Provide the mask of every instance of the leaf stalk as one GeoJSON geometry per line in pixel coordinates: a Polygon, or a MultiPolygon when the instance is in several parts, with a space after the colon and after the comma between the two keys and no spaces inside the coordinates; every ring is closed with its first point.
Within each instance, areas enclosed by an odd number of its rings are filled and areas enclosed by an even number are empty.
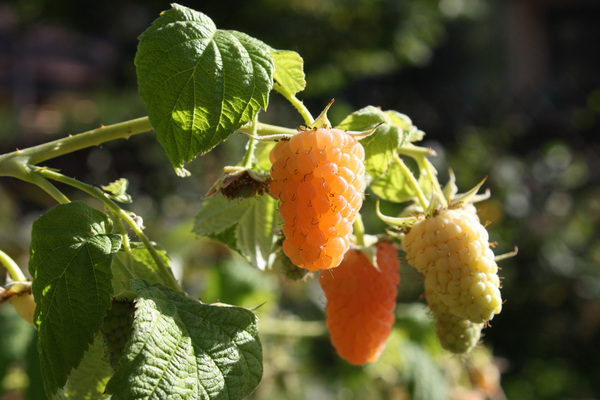
{"type": "Polygon", "coordinates": [[[27,278],[18,265],[13,259],[0,249],[0,262],[7,270],[10,276],[13,281],[22,282],[27,281],[27,278]]]}

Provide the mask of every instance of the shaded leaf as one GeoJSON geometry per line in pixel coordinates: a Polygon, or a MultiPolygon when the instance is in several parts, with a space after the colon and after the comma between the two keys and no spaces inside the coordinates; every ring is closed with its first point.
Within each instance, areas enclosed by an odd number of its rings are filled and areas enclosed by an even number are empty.
{"type": "Polygon", "coordinates": [[[203,202],[200,210],[196,215],[194,219],[194,225],[193,232],[202,236],[208,236],[217,234],[230,227],[238,223],[251,205],[254,199],[243,199],[229,200],[220,193],[207,199],[203,202]]]}
{"type": "Polygon", "coordinates": [[[277,204],[277,201],[270,196],[266,195],[257,198],[252,204],[240,220],[237,231],[237,246],[242,254],[246,257],[251,264],[262,270],[271,265],[273,257],[272,252],[273,246],[277,238],[274,233],[276,227],[280,222],[277,204]]]}
{"type": "MultiPolygon", "coordinates": [[[[142,243],[134,242],[130,244],[131,252],[129,255],[123,250],[118,252],[114,260],[115,263],[122,263],[124,267],[129,269],[135,277],[147,280],[149,283],[160,283],[168,286],[170,282],[165,282],[160,272],[160,270],[149,251],[142,243]]],[[[129,275],[123,272],[121,268],[113,268],[114,277],[112,282],[115,295],[129,288],[130,279],[129,275]]],[[[166,266],[171,266],[171,261],[164,249],[159,248],[154,248],[166,266]]]]}
{"type": "Polygon", "coordinates": [[[106,384],[113,372],[105,355],[103,340],[100,335],[96,335],[94,342],[87,350],[80,365],[71,373],[67,386],[67,391],[66,396],[69,399],[84,400],[98,400],[106,397],[103,395],[106,384]]]}

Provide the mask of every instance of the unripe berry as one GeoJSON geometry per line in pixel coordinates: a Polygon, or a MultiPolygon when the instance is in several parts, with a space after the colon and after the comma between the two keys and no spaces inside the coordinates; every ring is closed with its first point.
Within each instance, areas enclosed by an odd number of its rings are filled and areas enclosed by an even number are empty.
{"type": "Polygon", "coordinates": [[[450,310],[436,294],[426,290],[426,299],[435,321],[436,333],[442,347],[451,352],[457,354],[469,353],[477,344],[480,338],[483,323],[474,323],[468,320],[458,317],[450,312],[450,310]]]}
{"type": "Polygon", "coordinates": [[[336,267],[349,247],[349,237],[352,231],[352,225],[362,204],[362,193],[364,189],[364,149],[356,139],[342,130],[321,128],[297,133],[290,140],[280,141],[269,154],[272,163],[270,188],[272,196],[281,200],[280,213],[284,222],[283,230],[285,237],[283,248],[285,253],[295,265],[312,271],[336,267]]]}
{"type": "Polygon", "coordinates": [[[493,253],[489,246],[487,231],[480,222],[472,206],[462,209],[445,209],[431,217],[416,223],[404,237],[402,243],[408,262],[425,275],[425,285],[427,290],[435,292],[452,313],[462,319],[467,319],[475,323],[481,323],[489,320],[501,311],[502,303],[500,292],[500,281],[497,274],[498,270],[493,253]]]}
{"type": "Polygon", "coordinates": [[[373,266],[362,252],[352,249],[347,252],[340,266],[320,273],[320,283],[327,299],[326,314],[326,321],[330,334],[332,343],[340,357],[355,365],[375,362],[383,350],[395,319],[394,312],[399,281],[399,262],[395,248],[389,242],[379,242],[377,246],[377,261],[378,269],[373,266]]]}

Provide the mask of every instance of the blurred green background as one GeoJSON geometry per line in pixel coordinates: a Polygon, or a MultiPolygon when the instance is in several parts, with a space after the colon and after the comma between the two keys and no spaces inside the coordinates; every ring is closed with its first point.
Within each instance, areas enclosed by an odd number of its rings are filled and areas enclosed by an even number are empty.
{"type": "MultiPolygon", "coordinates": [[[[220,29],[239,29],[277,48],[295,50],[304,58],[308,86],[299,96],[315,115],[334,97],[330,118],[335,125],[348,113],[369,104],[406,113],[426,135],[424,144],[437,150],[435,164],[444,183],[451,167],[463,192],[485,177],[493,198],[479,205],[481,218],[486,221],[498,255],[519,246],[519,255],[502,262],[504,309],[484,332],[484,342],[468,360],[450,356],[440,349],[419,297],[421,281],[414,270],[404,267],[395,330],[379,363],[362,368],[349,366],[335,356],[322,324],[324,301],[313,280],[292,282],[275,271],[261,274],[221,246],[191,234],[192,219],[222,166],[239,162],[243,154],[244,138],[232,138],[189,166],[193,178],[178,179],[151,133],[54,159],[47,164],[88,183],[105,184],[123,176],[129,180],[134,202],[130,208],[143,217],[149,236],[166,248],[183,276],[187,291],[209,303],[217,300],[250,307],[266,302],[258,311],[265,354],[265,376],[253,399],[600,399],[600,147],[600,3],[596,0],[250,0],[181,1],[211,17],[220,29]]],[[[130,0],[91,2],[59,0],[6,0],[0,3],[0,154],[96,127],[146,115],[145,107],[137,95],[134,61],[137,37],[170,4],[161,0],[130,0]]],[[[0,306],[0,399],[43,399],[32,343],[35,334],[7,304],[0,306]]],[[[31,222],[55,202],[36,188],[11,179],[0,180],[0,248],[26,267],[31,222]]],[[[294,127],[302,124],[299,115],[275,92],[263,121],[294,127]]],[[[372,217],[372,201],[365,202],[367,230],[378,233],[383,226],[372,217]]]]}

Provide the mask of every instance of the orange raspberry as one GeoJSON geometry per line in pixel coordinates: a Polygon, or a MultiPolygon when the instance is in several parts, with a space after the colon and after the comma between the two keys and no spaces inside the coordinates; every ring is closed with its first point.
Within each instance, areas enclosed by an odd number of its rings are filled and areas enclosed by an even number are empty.
{"type": "Polygon", "coordinates": [[[396,305],[397,287],[400,281],[399,264],[396,250],[392,244],[387,242],[379,242],[377,246],[377,264],[379,269],[374,267],[363,253],[353,249],[348,251],[339,267],[320,272],[320,284],[327,298],[326,315],[326,323],[330,333],[331,341],[339,356],[354,365],[362,365],[368,362],[376,362],[383,350],[395,319],[394,310],[396,305]]]}
{"type": "Polygon", "coordinates": [[[270,159],[273,165],[271,169],[271,194],[277,199],[281,199],[280,213],[284,222],[283,230],[285,238],[283,245],[284,252],[295,265],[313,271],[336,267],[349,247],[349,237],[352,231],[352,225],[362,204],[362,195],[364,188],[364,149],[356,139],[344,131],[337,129],[322,128],[296,133],[290,140],[280,141],[270,153],[270,159]]]}
{"type": "Polygon", "coordinates": [[[453,314],[463,319],[467,319],[475,323],[481,323],[489,320],[501,311],[502,303],[500,292],[500,280],[497,274],[498,268],[488,241],[488,233],[477,216],[473,206],[462,209],[445,209],[433,216],[415,224],[402,240],[402,245],[409,263],[424,274],[426,289],[437,294],[453,314]]]}

